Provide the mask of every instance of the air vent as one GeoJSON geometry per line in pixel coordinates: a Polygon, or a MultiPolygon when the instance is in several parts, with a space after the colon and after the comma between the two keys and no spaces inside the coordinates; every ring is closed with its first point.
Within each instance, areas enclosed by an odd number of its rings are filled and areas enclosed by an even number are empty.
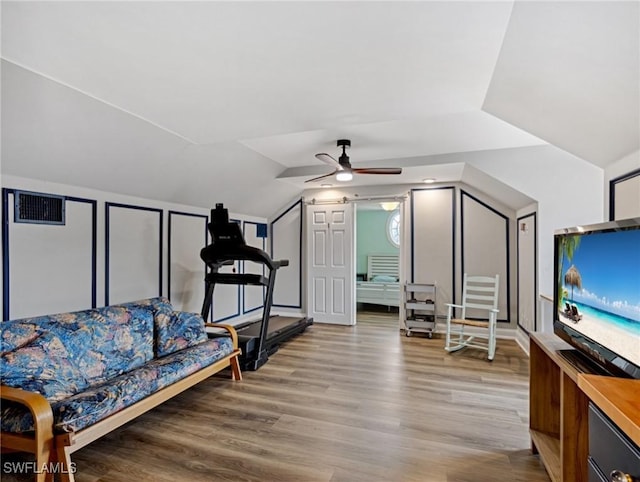
{"type": "Polygon", "coordinates": [[[15,191],[14,220],[17,223],[25,223],[42,224],[65,225],[65,197],[59,196],[21,191],[15,191]]]}

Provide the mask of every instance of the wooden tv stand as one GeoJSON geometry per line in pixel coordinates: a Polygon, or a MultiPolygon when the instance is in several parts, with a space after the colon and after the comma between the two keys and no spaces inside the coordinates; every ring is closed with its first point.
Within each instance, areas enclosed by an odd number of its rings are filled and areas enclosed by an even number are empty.
{"type": "Polygon", "coordinates": [[[552,482],[571,482],[588,480],[589,430],[589,401],[593,402],[607,415],[637,444],[640,433],[640,414],[637,410],[640,398],[640,381],[598,376],[587,374],[576,368],[556,351],[571,348],[567,343],[552,334],[532,333],[530,337],[530,431],[533,454],[539,454],[552,482]]]}

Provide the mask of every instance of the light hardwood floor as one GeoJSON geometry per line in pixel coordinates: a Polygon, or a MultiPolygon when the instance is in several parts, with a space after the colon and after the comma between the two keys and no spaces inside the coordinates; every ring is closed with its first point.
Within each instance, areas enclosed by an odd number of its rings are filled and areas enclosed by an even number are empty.
{"type": "Polygon", "coordinates": [[[450,355],[443,350],[443,338],[405,337],[398,332],[397,322],[380,313],[360,313],[356,327],[313,324],[304,334],[288,342],[258,372],[245,372],[241,383],[216,375],[109,435],[73,454],[77,482],[146,480],[153,481],[421,481],[475,482],[508,480],[533,482],[549,480],[537,457],[531,454],[528,433],[528,358],[513,341],[499,340],[495,361],[486,362],[486,353],[469,349],[450,355]]]}

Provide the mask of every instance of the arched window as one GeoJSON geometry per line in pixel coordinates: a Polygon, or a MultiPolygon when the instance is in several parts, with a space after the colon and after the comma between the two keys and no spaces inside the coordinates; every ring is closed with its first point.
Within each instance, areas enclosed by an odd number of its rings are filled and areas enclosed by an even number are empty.
{"type": "Polygon", "coordinates": [[[391,213],[390,213],[387,224],[387,233],[389,240],[394,246],[399,247],[400,243],[400,214],[399,210],[397,210],[391,213]]]}

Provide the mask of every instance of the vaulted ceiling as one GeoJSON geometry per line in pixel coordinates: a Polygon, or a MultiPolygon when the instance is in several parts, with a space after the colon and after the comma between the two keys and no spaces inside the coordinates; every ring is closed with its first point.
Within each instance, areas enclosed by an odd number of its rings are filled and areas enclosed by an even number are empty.
{"type": "Polygon", "coordinates": [[[493,150],[521,148],[551,144],[602,168],[640,148],[639,2],[179,2],[22,2],[2,1],[2,173],[205,207],[224,201],[235,212],[268,216],[309,185],[304,180],[332,170],[315,159],[317,151],[339,156],[335,139],[348,137],[354,143],[349,153],[354,166],[403,166],[402,176],[360,176],[353,184],[415,183],[428,176],[441,181],[476,182],[479,189],[497,189],[485,176],[465,174],[464,155],[493,150]]]}

